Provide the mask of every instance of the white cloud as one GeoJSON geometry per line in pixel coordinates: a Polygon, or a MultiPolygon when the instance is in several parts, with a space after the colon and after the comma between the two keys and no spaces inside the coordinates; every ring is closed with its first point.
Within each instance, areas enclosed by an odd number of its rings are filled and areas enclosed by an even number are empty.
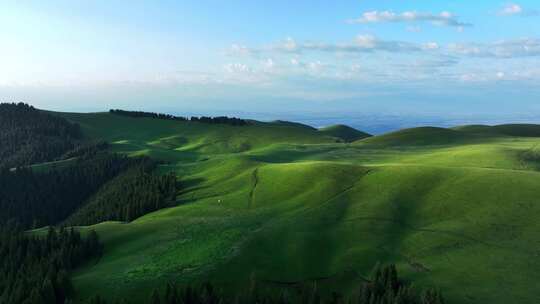
{"type": "Polygon", "coordinates": [[[361,66],[358,64],[353,64],[352,66],[351,64],[350,70],[353,72],[357,72],[361,70],[361,66]]]}
{"type": "Polygon", "coordinates": [[[521,6],[517,4],[509,3],[511,4],[508,4],[499,11],[499,14],[502,15],[506,16],[511,15],[517,15],[523,13],[523,10],[521,6]]]}
{"type": "MultiPolygon", "coordinates": [[[[244,64],[229,64],[225,66],[225,71],[229,73],[270,73],[274,74],[287,73],[292,69],[308,71],[320,70],[325,66],[318,60],[302,61],[299,56],[327,56],[323,53],[334,55],[346,53],[357,54],[374,54],[380,52],[394,54],[399,57],[388,57],[384,60],[401,60],[409,56],[412,62],[418,62],[413,67],[420,68],[439,68],[455,66],[464,58],[491,58],[498,59],[523,58],[540,56],[540,39],[528,38],[513,40],[506,40],[489,43],[455,43],[447,45],[441,45],[436,42],[417,43],[387,40],[383,40],[371,35],[359,35],[352,42],[344,43],[298,42],[291,38],[265,48],[255,48],[256,53],[271,55],[265,59],[261,59],[254,69],[244,64]],[[289,58],[290,53],[295,55],[289,58]],[[280,61],[285,64],[278,65],[280,61]]],[[[495,75],[498,71],[493,71],[491,75],[495,75]]],[[[343,57],[334,57],[338,60],[343,57]]],[[[350,65],[345,69],[350,70],[350,65]]]]}
{"type": "Polygon", "coordinates": [[[269,63],[273,66],[274,62],[270,59],[262,62],[262,65],[249,65],[242,63],[228,63],[223,66],[223,72],[217,74],[214,80],[215,83],[224,84],[232,84],[237,85],[241,84],[258,85],[266,86],[272,83],[274,73],[268,67],[269,63]]]}
{"type": "Polygon", "coordinates": [[[275,63],[272,58],[267,58],[263,63],[263,67],[268,70],[272,69],[273,67],[274,69],[275,63]]]}
{"type": "Polygon", "coordinates": [[[248,47],[236,44],[233,44],[230,48],[227,53],[230,55],[237,56],[249,56],[254,55],[255,52],[256,54],[256,50],[249,48],[248,47]]]}
{"type": "Polygon", "coordinates": [[[496,13],[500,16],[524,16],[522,17],[531,16],[535,16],[539,15],[539,12],[535,10],[528,9],[524,9],[521,5],[513,3],[508,3],[496,13]]]}
{"type": "Polygon", "coordinates": [[[297,50],[298,46],[294,39],[293,39],[289,37],[289,38],[286,39],[282,46],[283,46],[283,49],[289,51],[293,52],[297,50]]]}
{"type": "Polygon", "coordinates": [[[371,49],[376,47],[377,42],[375,37],[371,35],[358,35],[356,38],[356,42],[358,46],[362,48],[371,49]]]}
{"type": "Polygon", "coordinates": [[[459,62],[458,60],[450,58],[438,58],[434,59],[422,59],[416,60],[412,63],[412,67],[418,68],[429,69],[433,69],[447,67],[453,66],[458,64],[459,62]]]}
{"type": "Polygon", "coordinates": [[[438,14],[417,12],[415,11],[408,11],[401,13],[395,13],[391,11],[369,11],[364,13],[357,19],[348,20],[349,23],[361,23],[359,24],[390,22],[397,23],[430,22],[435,25],[442,26],[456,27],[460,28],[473,26],[472,24],[459,21],[456,15],[446,11],[444,11],[438,14]]]}
{"type": "Polygon", "coordinates": [[[521,38],[523,39],[511,40],[503,40],[492,43],[467,43],[451,44],[447,47],[449,52],[458,55],[477,57],[515,58],[524,57],[531,57],[540,56],[540,39],[536,38],[521,38]]]}
{"type": "Polygon", "coordinates": [[[226,72],[231,73],[244,73],[251,72],[251,70],[246,64],[238,63],[227,63],[229,64],[225,64],[224,68],[226,72]]]}
{"type": "Polygon", "coordinates": [[[438,43],[434,42],[429,42],[424,44],[423,44],[422,48],[426,50],[435,50],[439,49],[439,47],[438,43]]]}
{"type": "Polygon", "coordinates": [[[465,82],[479,82],[484,80],[484,78],[475,73],[464,73],[466,74],[462,74],[459,78],[460,81],[465,82]]]}
{"type": "Polygon", "coordinates": [[[259,54],[254,58],[247,58],[236,63],[231,63],[224,66],[223,80],[231,82],[258,83],[264,84],[306,79],[322,79],[357,82],[388,82],[441,81],[468,82],[523,81],[540,80],[540,74],[530,72],[533,64],[524,62],[534,62],[540,54],[540,38],[527,38],[497,41],[489,43],[464,43],[442,44],[432,41],[422,43],[388,40],[384,40],[370,34],[360,34],[347,43],[336,43],[301,41],[291,38],[261,47],[242,47],[250,50],[251,54],[259,54]],[[358,64],[361,60],[361,69],[358,64]]]}
{"type": "Polygon", "coordinates": [[[257,48],[241,47],[234,45],[234,52],[228,53],[239,55],[255,54],[260,55],[264,53],[270,54],[273,53],[286,53],[299,54],[305,52],[320,52],[340,54],[347,53],[368,53],[381,51],[402,53],[407,52],[415,52],[425,50],[433,50],[438,48],[437,44],[433,42],[429,42],[425,44],[420,44],[401,41],[383,40],[371,35],[358,35],[352,42],[342,43],[330,43],[307,41],[309,42],[298,42],[292,38],[288,38],[281,42],[265,47],[257,48]]]}
{"type": "Polygon", "coordinates": [[[365,53],[381,51],[390,52],[412,52],[419,51],[423,49],[422,45],[401,41],[383,40],[371,35],[358,35],[352,43],[333,44],[323,43],[308,43],[298,44],[296,48],[297,51],[315,51],[337,53],[365,53]]]}
{"type": "Polygon", "coordinates": [[[316,61],[314,62],[310,62],[307,64],[307,68],[312,71],[320,71],[323,67],[323,65],[321,61],[316,61]]]}
{"type": "Polygon", "coordinates": [[[483,50],[476,44],[472,43],[468,44],[460,43],[453,43],[448,46],[448,50],[452,53],[459,55],[472,56],[479,56],[483,54],[483,50]]]}
{"type": "Polygon", "coordinates": [[[269,58],[266,59],[261,62],[262,67],[261,69],[263,73],[278,73],[281,68],[281,66],[280,68],[274,60],[275,59],[269,58]]]}

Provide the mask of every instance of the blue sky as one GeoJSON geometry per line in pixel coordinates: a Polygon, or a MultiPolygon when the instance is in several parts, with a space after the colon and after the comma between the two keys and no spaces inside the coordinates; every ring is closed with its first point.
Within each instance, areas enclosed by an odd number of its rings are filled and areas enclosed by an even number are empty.
{"type": "Polygon", "coordinates": [[[500,1],[180,1],[0,1],[0,101],[24,101],[41,107],[62,110],[91,111],[119,107],[178,112],[210,112],[214,111],[276,113],[402,113],[424,115],[463,115],[476,114],[515,117],[540,113],[540,2],[532,0],[510,2],[500,1]]]}

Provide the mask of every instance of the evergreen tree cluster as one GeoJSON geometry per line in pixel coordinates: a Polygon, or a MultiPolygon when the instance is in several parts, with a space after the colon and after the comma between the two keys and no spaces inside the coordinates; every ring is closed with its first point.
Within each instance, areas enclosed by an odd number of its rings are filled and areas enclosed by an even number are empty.
{"type": "Polygon", "coordinates": [[[239,118],[222,116],[214,117],[200,116],[202,117],[192,117],[191,116],[190,121],[194,122],[198,122],[210,124],[226,124],[234,126],[243,126],[248,124],[248,121],[239,118]]]}
{"type": "Polygon", "coordinates": [[[73,149],[68,151],[61,156],[60,159],[81,158],[85,159],[89,159],[95,157],[98,153],[106,150],[109,146],[108,142],[101,140],[91,140],[87,141],[83,141],[76,145],[73,149]]]}
{"type": "Polygon", "coordinates": [[[416,290],[409,285],[405,284],[399,280],[395,265],[391,265],[384,267],[377,265],[375,268],[373,277],[370,282],[365,282],[361,287],[359,298],[357,303],[362,304],[444,304],[444,300],[440,292],[434,289],[427,289],[418,294],[416,290]]]}
{"type": "Polygon", "coordinates": [[[132,117],[137,118],[151,118],[167,120],[186,121],[188,121],[188,119],[184,117],[181,117],[168,114],[156,113],[152,112],[136,111],[129,111],[118,109],[110,109],[109,113],[117,115],[132,117]]]}
{"type": "Polygon", "coordinates": [[[164,175],[153,173],[155,167],[155,163],[147,160],[129,168],[102,187],[87,203],[71,216],[68,219],[64,224],[71,225],[89,225],[105,221],[113,220],[120,221],[131,221],[143,215],[163,208],[172,206],[175,201],[177,189],[177,184],[176,175],[172,173],[164,175]]]}
{"type": "Polygon", "coordinates": [[[101,255],[103,248],[95,231],[91,231],[87,237],[83,239],[80,234],[72,229],[67,230],[63,228],[56,230],[50,227],[45,237],[27,236],[19,226],[11,222],[6,225],[0,226],[0,303],[21,304],[64,304],[74,293],[69,275],[69,271],[88,260],[101,255]]]}
{"type": "Polygon", "coordinates": [[[77,219],[77,224],[92,224],[102,220],[117,220],[130,221],[147,213],[170,205],[176,193],[176,178],[172,175],[161,176],[150,172],[155,168],[155,163],[147,158],[131,158],[105,152],[109,145],[101,140],[90,141],[82,139],[79,126],[71,123],[64,119],[36,109],[26,104],[18,104],[0,104],[0,183],[0,225],[12,219],[17,221],[24,228],[39,227],[45,225],[55,225],[65,220],[77,210],[89,202],[88,208],[83,208],[77,219]],[[52,167],[42,170],[34,170],[28,165],[61,159],[74,159],[73,163],[63,164],[60,168],[52,167]],[[121,178],[112,183],[100,194],[94,195],[108,182],[115,179],[121,173],[121,178]]]}
{"type": "Polygon", "coordinates": [[[36,109],[29,105],[22,103],[1,103],[0,108],[0,148],[0,169],[16,167],[51,160],[74,148],[77,142],[81,137],[81,133],[80,128],[77,124],[73,124],[64,119],[36,109]]]}
{"type": "Polygon", "coordinates": [[[37,227],[57,224],[64,220],[82,205],[104,184],[131,166],[136,165],[142,160],[132,159],[114,154],[105,154],[98,157],[89,158],[83,157],[77,159],[73,165],[59,169],[53,169],[43,172],[38,172],[28,168],[18,168],[14,170],[0,170],[0,219],[0,224],[12,219],[19,222],[24,228],[37,227]]]}
{"type": "MultiPolygon", "coordinates": [[[[152,304],[253,304],[291,304],[295,303],[304,304],[445,304],[444,300],[440,292],[434,289],[428,289],[420,292],[399,280],[395,265],[390,265],[383,267],[376,265],[372,279],[362,283],[356,295],[349,298],[346,298],[335,292],[326,298],[322,297],[316,284],[309,288],[304,286],[292,293],[286,288],[281,291],[263,292],[253,283],[244,289],[243,293],[231,298],[219,293],[208,283],[198,288],[187,287],[182,288],[170,283],[161,288],[162,292],[154,290],[145,303],[152,304]]],[[[107,304],[107,301],[99,296],[95,296],[87,301],[87,304],[107,304]]],[[[117,304],[130,304],[128,298],[113,302],[117,304]]]]}
{"type": "Polygon", "coordinates": [[[243,126],[248,124],[248,121],[239,118],[222,116],[214,117],[209,117],[205,116],[197,117],[194,116],[190,118],[176,116],[168,114],[164,114],[151,112],[135,111],[129,111],[117,109],[111,109],[109,112],[112,114],[125,116],[139,118],[143,117],[148,118],[162,119],[166,120],[185,121],[197,122],[211,124],[226,124],[236,126],[243,126]]]}

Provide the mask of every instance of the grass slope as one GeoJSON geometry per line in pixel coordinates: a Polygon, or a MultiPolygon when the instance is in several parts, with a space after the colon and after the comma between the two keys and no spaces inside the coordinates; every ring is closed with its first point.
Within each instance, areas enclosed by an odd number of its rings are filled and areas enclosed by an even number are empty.
{"type": "Polygon", "coordinates": [[[372,136],[367,133],[360,131],[348,126],[344,125],[334,125],[319,129],[320,132],[327,135],[339,138],[346,142],[351,142],[372,136]]]}
{"type": "Polygon", "coordinates": [[[540,158],[536,152],[540,138],[502,135],[482,136],[459,130],[432,128],[411,129],[365,139],[352,144],[334,143],[337,138],[303,126],[278,123],[257,123],[246,128],[118,117],[107,114],[61,114],[81,124],[86,134],[104,138],[112,142],[114,150],[132,154],[144,154],[170,161],[159,170],[177,172],[185,188],[178,195],[178,206],[151,213],[131,223],[107,222],[83,229],[96,229],[105,243],[105,253],[100,261],[79,269],[74,275],[74,283],[81,299],[98,292],[112,299],[124,296],[145,300],[153,288],[171,280],[188,283],[210,280],[225,290],[245,287],[253,278],[268,288],[323,281],[321,286],[350,293],[377,261],[396,263],[405,277],[422,286],[440,286],[451,303],[532,303],[540,297],[536,282],[540,281],[540,173],[536,171],[540,158]]]}
{"type": "Polygon", "coordinates": [[[507,124],[503,125],[492,126],[482,125],[473,125],[459,126],[452,129],[471,133],[490,134],[502,135],[524,137],[540,137],[540,125],[528,124],[507,124]]]}
{"type": "Polygon", "coordinates": [[[382,147],[400,146],[447,145],[465,141],[471,137],[466,133],[450,129],[431,127],[419,127],[415,128],[405,129],[369,138],[359,141],[361,143],[382,147]]]}

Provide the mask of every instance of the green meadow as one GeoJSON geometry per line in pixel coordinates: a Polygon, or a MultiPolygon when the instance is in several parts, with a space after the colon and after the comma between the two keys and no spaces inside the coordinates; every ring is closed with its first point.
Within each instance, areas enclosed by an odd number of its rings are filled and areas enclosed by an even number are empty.
{"type": "Polygon", "coordinates": [[[86,136],[108,140],[113,151],[134,156],[145,155],[164,161],[158,170],[177,173],[182,188],[177,197],[177,206],[148,214],[130,223],[107,222],[80,229],[95,229],[106,247],[100,261],[93,261],[73,273],[73,282],[81,300],[98,293],[109,299],[124,297],[145,301],[153,288],[172,281],[184,284],[194,284],[211,281],[225,292],[241,289],[253,282],[267,288],[319,283],[328,292],[335,290],[351,296],[377,262],[396,264],[401,275],[420,287],[440,287],[448,303],[533,303],[540,299],[540,139],[540,126],[525,125],[485,126],[467,126],[448,129],[426,127],[409,129],[373,137],[345,126],[336,126],[318,130],[305,125],[283,122],[253,122],[247,127],[117,116],[106,113],[85,114],[59,113],[70,120],[80,124],[86,136]]]}

